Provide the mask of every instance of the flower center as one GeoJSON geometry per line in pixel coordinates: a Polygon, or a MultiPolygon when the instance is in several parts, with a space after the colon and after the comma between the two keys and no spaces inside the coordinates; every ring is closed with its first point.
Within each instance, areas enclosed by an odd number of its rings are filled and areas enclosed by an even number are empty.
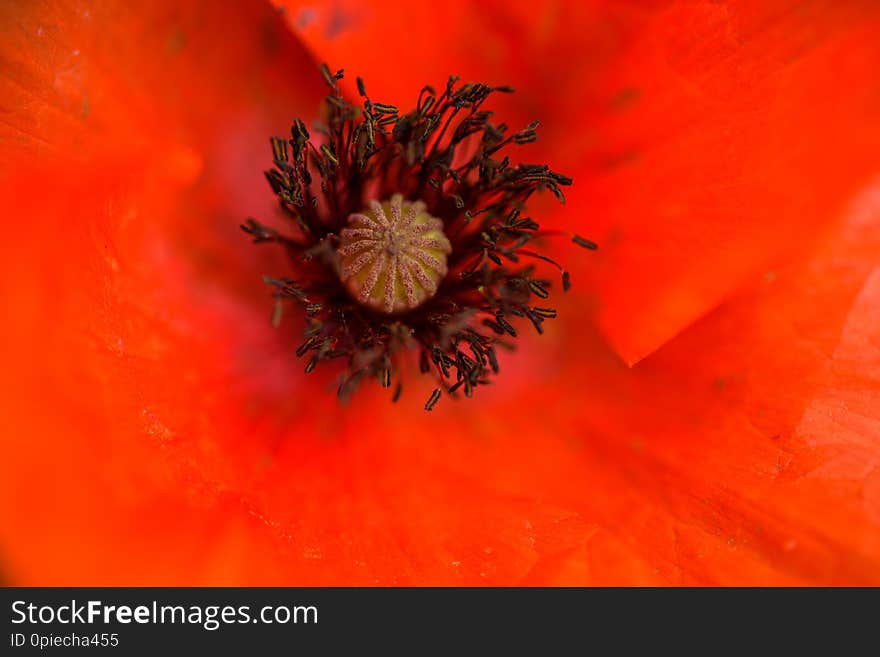
{"type": "Polygon", "coordinates": [[[440,283],[447,273],[447,258],[452,246],[443,231],[443,222],[426,211],[426,205],[420,201],[411,202],[404,200],[402,195],[396,194],[384,202],[371,201],[364,211],[348,216],[348,226],[341,231],[341,241],[338,253],[340,260],[340,277],[351,295],[362,304],[376,311],[388,314],[402,313],[415,309],[434,296],[440,283]]]}
{"type": "Polygon", "coordinates": [[[291,236],[248,217],[242,227],[257,243],[280,243],[291,257],[291,277],[263,279],[275,288],[274,326],[280,323],[284,305],[296,305],[305,316],[304,340],[295,353],[308,359],[304,372],[311,373],[321,361],[347,361],[337,390],[341,400],[350,396],[366,378],[375,378],[386,388],[394,387],[392,402],[400,397],[407,368],[401,351],[419,351],[419,371],[438,381],[424,408],[431,411],[443,394],[471,396],[477,387],[489,383],[499,370],[496,347],[511,348],[519,330],[512,322],[527,319],[540,335],[545,321],[556,317],[556,310],[544,305],[553,284],[539,270],[554,266],[560,274],[562,291],[570,289],[569,273],[552,257],[532,248],[535,242],[551,235],[568,235],[577,244],[593,251],[595,243],[562,230],[545,231],[527,214],[529,198],[544,189],[564,203],[563,189],[574,181],[542,164],[513,163],[504,150],[537,140],[537,121],[511,133],[506,123],[495,124],[484,104],[495,93],[510,93],[513,89],[477,83],[458,84],[454,75],[440,89],[424,86],[410,112],[371,99],[361,78],[357,78],[360,107],[346,101],[338,82],[344,75],[322,64],[321,73],[329,89],[318,145],[301,119],[294,120],[290,139],[271,137],[274,167],[264,174],[290,220],[291,236]]]}

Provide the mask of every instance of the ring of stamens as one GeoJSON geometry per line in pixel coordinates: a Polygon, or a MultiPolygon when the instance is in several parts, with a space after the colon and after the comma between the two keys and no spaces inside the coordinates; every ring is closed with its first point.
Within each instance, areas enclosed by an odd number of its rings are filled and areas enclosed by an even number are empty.
{"type": "MultiPolygon", "coordinates": [[[[544,305],[552,284],[538,269],[544,265],[558,269],[563,292],[571,286],[568,272],[550,256],[532,248],[535,239],[565,232],[544,230],[527,212],[529,198],[540,190],[549,190],[561,203],[571,179],[542,164],[513,163],[503,150],[537,140],[537,121],[513,133],[505,123],[495,124],[484,104],[495,93],[509,93],[513,89],[476,83],[459,84],[453,75],[440,90],[425,85],[410,112],[371,99],[361,78],[356,79],[360,106],[347,102],[338,82],[344,75],[322,64],[321,73],[329,89],[319,140],[313,140],[303,120],[294,120],[289,138],[271,137],[274,167],[264,174],[292,222],[293,236],[248,218],[242,227],[257,243],[280,243],[291,256],[291,277],[265,278],[275,289],[274,325],[280,322],[283,307],[292,302],[305,313],[306,328],[296,356],[309,357],[304,371],[311,373],[320,362],[344,359],[347,364],[336,391],[346,400],[366,378],[377,377],[383,387],[394,387],[393,402],[401,396],[404,375],[401,350],[419,350],[419,372],[437,377],[437,385],[424,407],[431,411],[443,394],[455,395],[460,389],[467,398],[499,372],[496,346],[510,347],[517,334],[514,319],[528,319],[539,334],[557,311],[544,305]],[[454,239],[454,251],[444,232],[454,239]]],[[[569,233],[575,244],[594,251],[595,243],[569,233]]]]}

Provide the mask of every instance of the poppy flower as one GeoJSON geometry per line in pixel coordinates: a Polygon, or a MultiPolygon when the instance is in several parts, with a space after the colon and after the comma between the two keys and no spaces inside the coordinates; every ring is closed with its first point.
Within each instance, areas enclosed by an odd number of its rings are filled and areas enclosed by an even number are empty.
{"type": "Polygon", "coordinates": [[[115,4],[79,1],[0,6],[0,199],[6,215],[3,257],[3,457],[0,463],[0,576],[7,583],[68,585],[597,584],[880,584],[880,263],[880,89],[872,81],[880,56],[880,9],[874,2],[502,2],[393,5],[378,1],[115,4]],[[538,141],[521,145],[522,161],[545,162],[574,179],[564,206],[538,195],[528,209],[546,229],[584,235],[600,245],[595,253],[549,237],[541,247],[571,273],[571,291],[550,288],[557,315],[538,336],[518,325],[517,350],[499,354],[500,374],[466,400],[445,395],[429,413],[423,407],[436,383],[416,375],[396,404],[380,384],[367,382],[343,405],[336,397],[332,362],[307,375],[294,352],[302,333],[293,321],[271,327],[272,293],[263,276],[283,276],[292,265],[284,249],[250,245],[238,226],[249,217],[278,220],[277,198],[263,176],[272,159],[268,138],[319,118],[326,90],[317,63],[344,67],[340,96],[356,103],[358,75],[375,101],[412,109],[424,84],[443,85],[449,75],[517,88],[491,107],[511,127],[540,121],[538,141]]]}

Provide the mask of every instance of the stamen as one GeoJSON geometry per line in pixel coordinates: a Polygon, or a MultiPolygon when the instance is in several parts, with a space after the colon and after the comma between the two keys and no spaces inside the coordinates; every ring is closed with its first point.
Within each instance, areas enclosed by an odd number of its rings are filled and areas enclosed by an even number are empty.
{"type": "Polygon", "coordinates": [[[441,392],[439,389],[435,389],[431,394],[428,400],[425,405],[425,410],[430,412],[441,398],[441,392]]]}

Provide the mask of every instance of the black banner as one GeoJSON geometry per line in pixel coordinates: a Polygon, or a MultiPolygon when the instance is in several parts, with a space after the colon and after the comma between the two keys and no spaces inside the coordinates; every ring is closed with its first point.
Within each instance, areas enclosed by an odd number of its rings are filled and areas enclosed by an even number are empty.
{"type": "Polygon", "coordinates": [[[874,646],[878,590],[734,589],[492,589],[414,588],[402,589],[328,588],[3,588],[3,654],[75,651],[118,655],[216,651],[246,654],[327,654],[388,651],[420,654],[430,648],[462,652],[511,650],[551,654],[568,653],[587,654],[624,648],[656,650],[690,646],[712,652],[719,648],[766,649],[774,645],[789,652],[798,643],[816,650],[826,640],[828,649],[874,646]]]}

